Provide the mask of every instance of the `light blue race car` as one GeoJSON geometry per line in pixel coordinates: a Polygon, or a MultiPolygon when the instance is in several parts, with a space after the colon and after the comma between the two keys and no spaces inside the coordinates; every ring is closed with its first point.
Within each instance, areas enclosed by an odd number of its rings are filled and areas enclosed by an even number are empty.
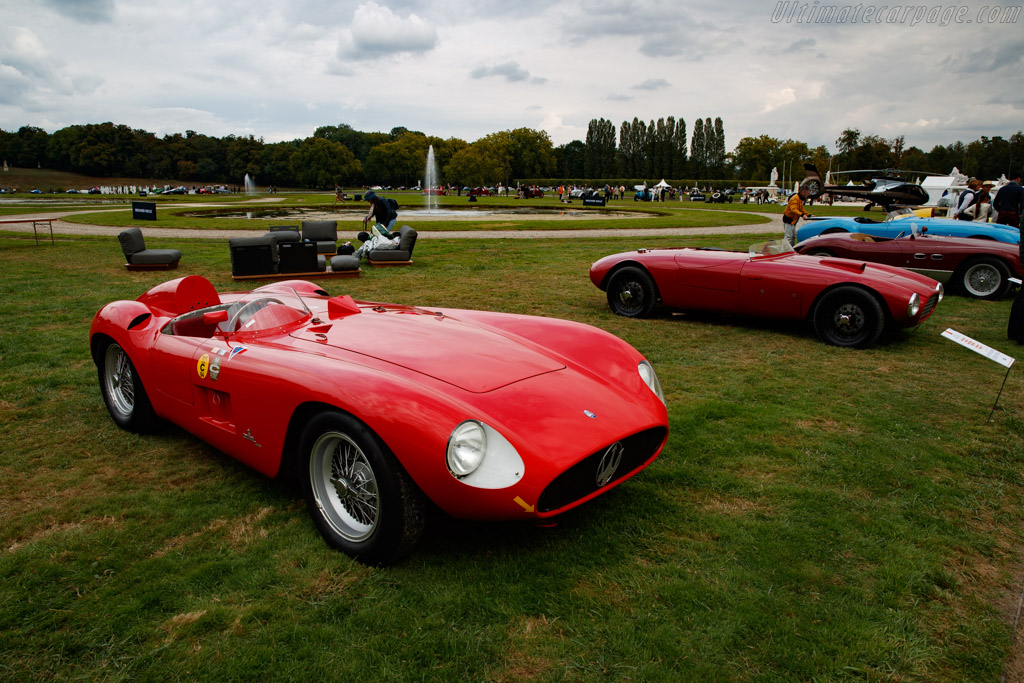
{"type": "Polygon", "coordinates": [[[908,209],[900,209],[889,212],[884,221],[878,221],[865,217],[813,217],[797,228],[797,241],[801,242],[821,234],[842,233],[862,233],[877,237],[893,238],[912,233],[911,224],[915,224],[930,235],[987,239],[1016,244],[1020,242],[1020,232],[1018,228],[1006,225],[941,218],[923,218],[908,209]]]}

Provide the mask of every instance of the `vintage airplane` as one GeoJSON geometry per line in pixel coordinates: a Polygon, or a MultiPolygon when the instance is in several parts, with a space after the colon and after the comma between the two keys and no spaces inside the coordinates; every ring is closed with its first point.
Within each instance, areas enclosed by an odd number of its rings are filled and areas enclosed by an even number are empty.
{"type": "MultiPolygon", "coordinates": [[[[929,198],[928,192],[919,185],[894,176],[889,172],[882,176],[865,180],[859,185],[826,185],[819,175],[815,165],[809,163],[804,165],[806,176],[800,185],[800,189],[807,188],[810,192],[810,197],[816,199],[825,194],[858,198],[868,200],[865,211],[878,204],[887,212],[895,208],[923,205],[929,198]]],[[[849,171],[843,173],[854,173],[858,171],[849,171]]]]}

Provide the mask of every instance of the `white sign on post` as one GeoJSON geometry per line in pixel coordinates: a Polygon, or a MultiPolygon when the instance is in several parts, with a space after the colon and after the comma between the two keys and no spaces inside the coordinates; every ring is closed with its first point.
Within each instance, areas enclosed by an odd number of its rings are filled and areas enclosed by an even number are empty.
{"type": "Polygon", "coordinates": [[[950,328],[948,328],[942,332],[942,336],[947,338],[1007,368],[1004,379],[989,416],[989,422],[991,420],[1012,366],[1016,360],[1012,357],[1008,356],[950,328]]]}
{"type": "Polygon", "coordinates": [[[970,338],[954,330],[947,328],[941,335],[965,347],[974,351],[1007,368],[1011,367],[1015,361],[1015,359],[970,338]]]}

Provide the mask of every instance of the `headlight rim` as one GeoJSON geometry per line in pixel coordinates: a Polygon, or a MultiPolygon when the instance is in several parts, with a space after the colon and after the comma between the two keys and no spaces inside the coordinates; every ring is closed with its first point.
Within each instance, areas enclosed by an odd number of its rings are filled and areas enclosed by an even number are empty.
{"type": "Polygon", "coordinates": [[[921,309],[921,296],[915,291],[911,296],[907,308],[908,315],[911,319],[917,317],[921,309]]]}
{"type": "Polygon", "coordinates": [[[648,360],[644,359],[637,364],[637,371],[645,385],[649,388],[662,403],[667,405],[662,387],[652,364],[648,360]],[[649,373],[649,379],[644,372],[644,367],[649,373]]]}
{"type": "Polygon", "coordinates": [[[468,419],[459,423],[451,432],[446,450],[446,464],[450,473],[459,480],[476,472],[487,456],[487,432],[483,423],[475,419],[468,419]],[[475,462],[470,466],[464,456],[459,456],[459,440],[465,440],[467,435],[459,432],[474,428],[478,431],[479,446],[475,462]]]}

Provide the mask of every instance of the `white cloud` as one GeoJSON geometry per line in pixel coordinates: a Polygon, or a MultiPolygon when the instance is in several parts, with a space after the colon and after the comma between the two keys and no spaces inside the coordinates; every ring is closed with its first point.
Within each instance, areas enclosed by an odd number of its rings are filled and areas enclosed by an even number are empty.
{"type": "Polygon", "coordinates": [[[783,89],[765,94],[765,103],[761,111],[767,113],[796,101],[796,92],[794,88],[783,88],[783,89]]]}
{"type": "Polygon", "coordinates": [[[371,0],[357,7],[353,15],[350,29],[343,34],[338,43],[337,56],[343,60],[370,60],[400,54],[420,54],[431,50],[437,45],[437,32],[433,25],[413,13],[404,18],[393,13],[389,7],[379,5],[371,0]]]}

